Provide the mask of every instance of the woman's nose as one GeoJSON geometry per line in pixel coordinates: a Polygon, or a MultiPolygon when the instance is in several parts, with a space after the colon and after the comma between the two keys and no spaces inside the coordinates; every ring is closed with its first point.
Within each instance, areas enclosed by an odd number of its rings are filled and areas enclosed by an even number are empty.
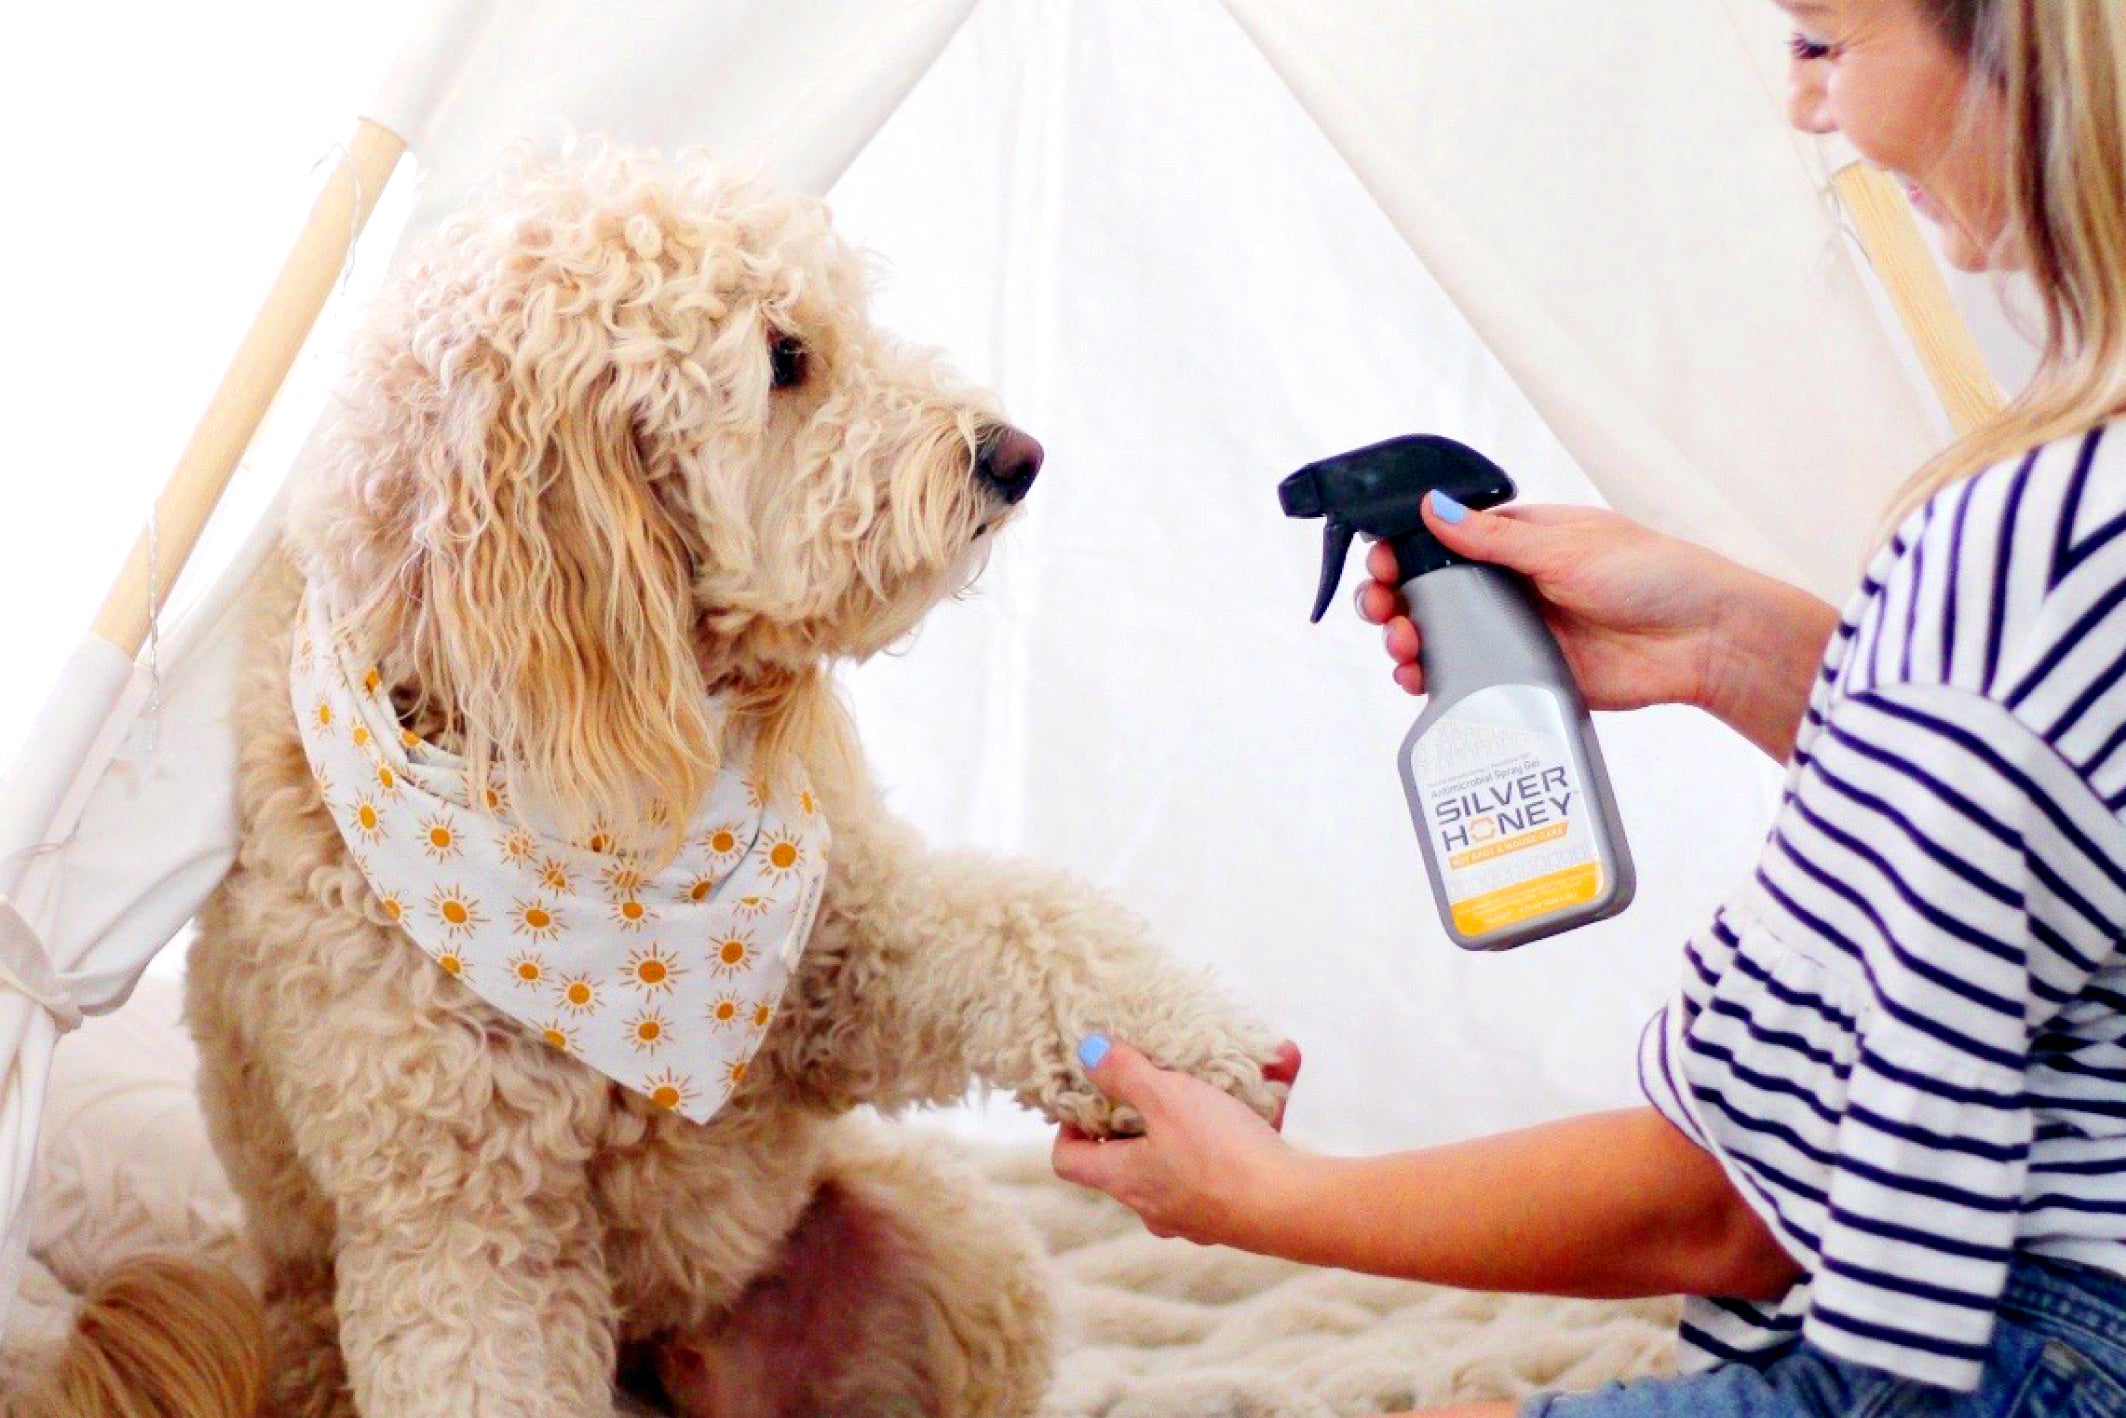
{"type": "Polygon", "coordinates": [[[1836,132],[1838,127],[1831,115],[1827,91],[1823,83],[1814,77],[1804,77],[1797,74],[1790,83],[1788,109],[1788,117],[1792,126],[1806,133],[1823,136],[1836,132]]]}

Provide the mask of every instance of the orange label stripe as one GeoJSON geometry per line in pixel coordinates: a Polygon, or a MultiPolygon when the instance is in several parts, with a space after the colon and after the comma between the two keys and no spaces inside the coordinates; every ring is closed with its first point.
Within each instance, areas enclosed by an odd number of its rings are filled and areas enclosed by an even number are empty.
{"type": "Polygon", "coordinates": [[[1587,863],[1474,897],[1453,906],[1455,928],[1465,936],[1478,937],[1499,929],[1594,900],[1601,890],[1600,863],[1587,863]]]}

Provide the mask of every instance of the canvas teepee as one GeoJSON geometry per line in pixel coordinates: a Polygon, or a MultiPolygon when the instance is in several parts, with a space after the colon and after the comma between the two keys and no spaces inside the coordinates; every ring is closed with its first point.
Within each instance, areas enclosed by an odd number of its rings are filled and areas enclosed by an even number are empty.
{"type": "MultiPolygon", "coordinates": [[[[1924,379],[1847,234],[1853,221],[1886,219],[1877,247],[1907,312],[1939,299],[1923,250],[1893,244],[1906,216],[1830,147],[1791,133],[1778,110],[1780,21],[1758,0],[1682,8],[1636,0],[1596,7],[1549,0],[1226,1],[1224,42],[1275,72],[1578,469],[1615,505],[1834,595],[1842,592],[1882,497],[1943,438],[1945,405],[1962,417],[1991,394],[1968,360],[1940,354],[1924,379]]],[[[406,240],[432,228],[511,136],[558,125],[663,148],[692,144],[759,158],[781,182],[829,189],[976,13],[976,0],[695,5],[668,0],[459,0],[435,7],[343,152],[344,162],[133,561],[46,706],[0,799],[0,1175],[8,1258],[17,1257],[46,1067],[58,1036],[83,1013],[113,1008],[222,874],[234,846],[227,709],[236,608],[277,527],[270,512],[204,600],[162,634],[156,676],[135,663],[154,608],[330,288],[350,238],[410,147],[423,181],[406,240]]],[[[1068,712],[1004,695],[993,713],[1001,735],[1041,734],[1005,755],[1022,800],[996,835],[1040,851],[1029,814],[1050,812],[1053,833],[1110,833],[1144,846],[1190,816],[1163,803],[1215,775],[1236,816],[1309,841],[1351,818],[1330,793],[1309,799],[1317,763],[1263,764],[1243,733],[1191,781],[1121,773],[1105,803],[1159,800],[1127,823],[1081,811],[1043,787],[1042,762],[1114,760],[1130,691],[1087,670],[1068,712]]],[[[1046,583],[1022,576],[992,635],[984,672],[1009,681],[1016,660],[1099,666],[1095,637],[1057,638],[1035,602],[1042,587],[1079,607],[1092,600],[1061,573],[1046,583]]],[[[1249,449],[1265,489],[1190,517],[1292,563],[1248,629],[1288,634],[1268,605],[1311,574],[1305,542],[1284,542],[1265,491],[1288,450],[1249,449]]],[[[1264,695],[1265,741],[1288,749],[1314,709],[1264,695]]],[[[1201,886],[1175,886],[1167,910],[1202,922],[1243,919],[1201,886]]],[[[1260,879],[1239,844],[1197,867],[1199,881],[1260,879]]],[[[1338,891],[1335,863],[1300,852],[1300,895],[1338,891]]],[[[1365,817],[1361,839],[1405,858],[1408,844],[1365,817]]],[[[1330,280],[1334,272],[1284,269],[1280,281],[1330,280]]]]}

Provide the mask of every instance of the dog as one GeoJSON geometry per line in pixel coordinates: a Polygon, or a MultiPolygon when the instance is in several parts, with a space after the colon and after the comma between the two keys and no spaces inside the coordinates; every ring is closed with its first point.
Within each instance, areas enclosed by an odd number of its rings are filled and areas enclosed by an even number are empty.
{"type": "MultiPolygon", "coordinates": [[[[1093,1089],[1072,1054],[1080,1035],[1101,1028],[1273,1115],[1283,1095],[1276,1038],[1199,976],[1163,961],[1142,922],[1084,883],[1028,863],[929,847],[884,808],[830,673],[904,639],[929,609],[971,582],[1040,474],[1041,448],[933,353],[900,345],[869,322],[865,262],[833,232],[823,207],[712,163],[594,144],[520,151],[392,282],[358,343],[318,469],[295,497],[281,554],[260,580],[239,698],[241,850],[200,920],[186,983],[210,1134],[241,1198],[262,1269],[269,1412],[313,1418],[611,1414],[620,1371],[694,1415],[1030,1414],[1049,1379],[1055,1321],[1038,1245],[958,1163],[870,1114],[952,1102],[982,1084],[1098,1137],[1138,1125],[1093,1089]],[[638,884],[686,859],[695,811],[742,767],[749,793],[800,796],[827,845],[814,914],[794,922],[780,996],[706,1121],[680,1115],[686,1086],[616,1082],[425,942],[361,849],[359,794],[316,759],[299,677],[329,643],[369,666],[364,683],[414,751],[451,754],[504,830],[568,841],[638,884]]],[[[667,967],[702,969],[683,941],[667,967]]]]}

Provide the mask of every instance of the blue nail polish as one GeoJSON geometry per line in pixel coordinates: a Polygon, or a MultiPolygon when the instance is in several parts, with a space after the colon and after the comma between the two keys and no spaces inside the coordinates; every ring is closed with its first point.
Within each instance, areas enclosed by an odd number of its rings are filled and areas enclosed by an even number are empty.
{"type": "Polygon", "coordinates": [[[1082,1065],[1088,1070],[1096,1069],[1107,1055],[1110,1049],[1110,1042],[1105,1035],[1097,1032],[1085,1036],[1078,1045],[1078,1056],[1082,1065]]]}
{"type": "Polygon", "coordinates": [[[1462,523],[1469,509],[1448,493],[1435,489],[1431,494],[1433,512],[1439,519],[1451,525],[1462,523]]]}

